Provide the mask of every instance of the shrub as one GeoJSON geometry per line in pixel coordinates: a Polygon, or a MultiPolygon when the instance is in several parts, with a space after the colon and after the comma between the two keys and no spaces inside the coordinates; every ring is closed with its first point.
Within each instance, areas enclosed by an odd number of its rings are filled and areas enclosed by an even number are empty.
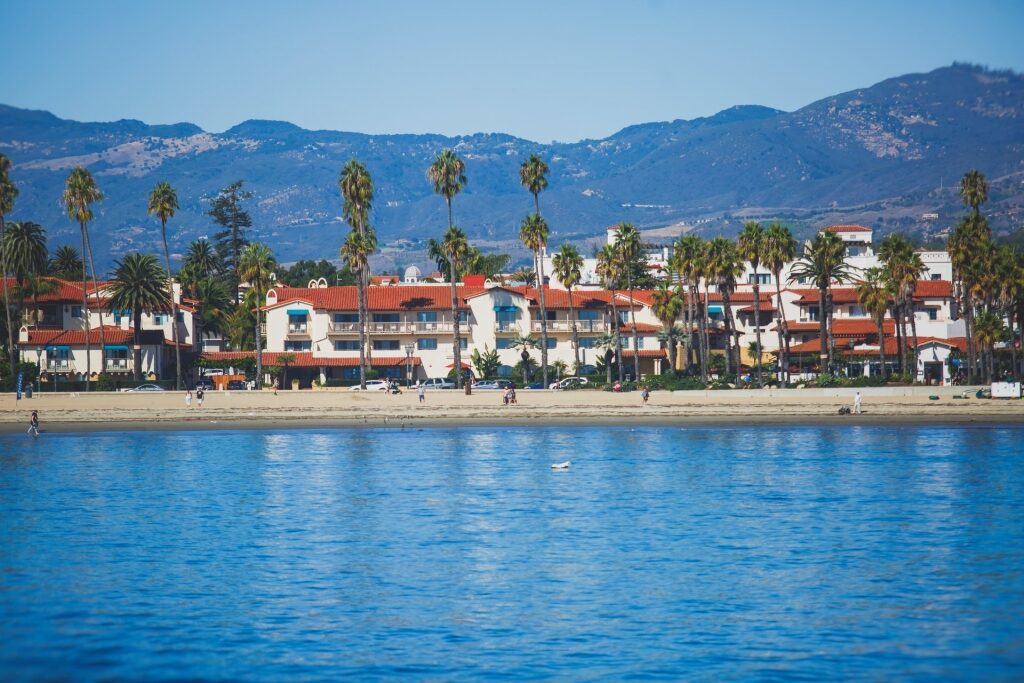
{"type": "Polygon", "coordinates": [[[101,373],[98,377],[95,387],[96,391],[116,391],[116,383],[113,377],[107,373],[101,373]]]}

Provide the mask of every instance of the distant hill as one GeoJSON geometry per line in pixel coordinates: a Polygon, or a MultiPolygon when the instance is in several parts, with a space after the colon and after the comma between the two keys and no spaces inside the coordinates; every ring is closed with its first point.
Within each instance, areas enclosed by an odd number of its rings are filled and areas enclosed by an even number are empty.
{"type": "Polygon", "coordinates": [[[208,198],[235,179],[244,179],[256,195],[251,205],[255,226],[253,237],[271,243],[280,258],[335,257],[342,230],[337,182],[340,167],[353,156],[368,166],[377,188],[372,220],[383,242],[405,238],[414,242],[440,234],[445,223],[444,202],[432,193],[424,171],[437,151],[452,146],[466,161],[469,186],[455,201],[456,220],[476,240],[514,240],[520,219],[532,208],[531,198],[518,184],[518,164],[533,151],[544,155],[551,167],[550,189],[541,196],[542,208],[557,238],[593,236],[619,220],[650,228],[684,222],[706,232],[734,232],[744,216],[781,216],[806,227],[836,217],[869,221],[882,228],[941,229],[959,213],[954,185],[966,169],[979,167],[994,183],[992,207],[998,228],[1019,228],[1024,194],[1024,78],[1019,74],[956,64],[924,74],[911,74],[824,99],[791,113],[758,106],[737,106],[706,118],[634,125],[601,140],[542,144],[498,133],[448,137],[437,135],[382,135],[306,130],[286,122],[249,120],[217,135],[191,124],[149,125],[133,120],[89,124],[61,119],[49,113],[0,105],[0,150],[11,157],[20,193],[12,219],[33,219],[47,226],[52,243],[77,242],[76,228],[61,212],[58,201],[68,169],[78,164],[91,168],[107,198],[97,207],[94,244],[105,262],[129,250],[155,250],[159,224],[144,213],[147,193],[158,180],[168,180],[177,188],[183,209],[172,225],[172,248],[180,251],[189,240],[214,232],[206,212],[208,198]],[[922,224],[921,213],[939,212],[940,220],[922,224]]]}

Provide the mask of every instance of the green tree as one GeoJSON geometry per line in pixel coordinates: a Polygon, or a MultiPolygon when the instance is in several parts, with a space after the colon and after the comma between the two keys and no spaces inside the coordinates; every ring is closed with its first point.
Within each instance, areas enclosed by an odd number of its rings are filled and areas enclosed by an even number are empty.
{"type": "MultiPolygon", "coordinates": [[[[606,375],[606,384],[611,384],[612,380],[611,368],[613,360],[617,361],[620,357],[621,345],[620,335],[616,331],[603,334],[596,338],[594,344],[596,348],[604,350],[603,358],[606,375]]],[[[621,375],[621,366],[618,373],[621,375]]]]}
{"type": "Polygon", "coordinates": [[[522,243],[533,252],[535,266],[538,277],[537,289],[540,312],[541,352],[541,367],[543,379],[546,387],[548,383],[547,325],[542,251],[546,248],[549,232],[547,224],[540,215],[535,213],[526,217],[521,224],[519,236],[522,243]]]}
{"type": "Polygon", "coordinates": [[[666,281],[662,281],[652,294],[652,311],[662,325],[662,334],[659,335],[659,339],[666,344],[671,372],[676,374],[676,347],[683,333],[675,322],[684,307],[684,297],[678,289],[672,286],[666,281]]]}
{"type": "Polygon", "coordinates": [[[916,317],[914,311],[914,299],[917,283],[927,270],[920,257],[908,239],[893,232],[882,241],[879,251],[879,259],[885,269],[887,278],[891,284],[895,297],[896,322],[898,336],[901,340],[901,370],[910,367],[916,368],[916,354],[917,344],[916,317]],[[907,349],[908,345],[904,321],[909,322],[912,333],[912,350],[907,349]],[[915,359],[912,362],[908,356],[915,359]]]}
{"type": "Polygon", "coordinates": [[[722,298],[726,339],[726,374],[738,373],[740,362],[739,354],[740,350],[733,322],[731,306],[731,295],[735,290],[738,278],[743,273],[743,266],[735,244],[724,237],[716,237],[708,243],[706,255],[706,278],[715,285],[722,298]]]}
{"type": "Polygon", "coordinates": [[[687,316],[689,339],[686,345],[687,351],[686,367],[688,371],[694,361],[699,362],[703,379],[707,380],[706,349],[704,342],[707,327],[702,323],[698,326],[697,315],[698,305],[701,305],[701,321],[704,319],[704,307],[700,302],[700,284],[702,280],[705,248],[705,243],[699,236],[688,234],[680,237],[673,247],[673,252],[670,265],[688,291],[687,301],[687,316]],[[695,351],[698,356],[690,358],[695,351]]]}
{"type": "Polygon", "coordinates": [[[583,259],[576,247],[569,243],[563,243],[552,257],[552,266],[556,277],[566,287],[572,328],[572,342],[574,354],[574,363],[575,372],[579,374],[581,366],[578,333],[578,323],[573,302],[573,288],[579,284],[582,278],[583,259]]]}
{"type": "Polygon", "coordinates": [[[340,269],[326,259],[316,260],[299,260],[279,274],[278,282],[291,287],[305,287],[312,281],[317,281],[322,279],[330,286],[355,285],[357,280],[351,270],[344,266],[340,269]]]}
{"type": "Polygon", "coordinates": [[[223,270],[231,274],[233,288],[237,293],[241,280],[239,273],[240,254],[247,242],[244,230],[252,226],[251,216],[243,206],[243,202],[252,198],[252,193],[242,189],[245,181],[237,180],[219,192],[212,202],[208,214],[221,229],[214,234],[215,248],[221,261],[223,270]]]}
{"type": "Polygon", "coordinates": [[[372,180],[366,168],[357,159],[351,159],[341,171],[338,182],[343,202],[343,215],[351,230],[358,237],[346,241],[342,248],[348,256],[347,263],[356,275],[359,327],[360,355],[360,387],[365,390],[365,382],[368,347],[368,307],[367,303],[369,279],[369,257],[376,249],[376,238],[368,239],[369,225],[369,213],[372,207],[374,189],[372,180]]]}
{"type": "Polygon", "coordinates": [[[18,313],[19,319],[25,316],[25,299],[31,290],[29,280],[45,274],[47,261],[47,251],[45,231],[39,224],[24,221],[9,224],[4,235],[2,247],[8,266],[13,274],[19,294],[18,313]]]}
{"type": "Polygon", "coordinates": [[[982,346],[985,359],[985,383],[991,383],[995,377],[994,366],[994,343],[1002,340],[1005,334],[1005,326],[1001,317],[990,310],[984,310],[978,314],[975,326],[975,333],[979,342],[982,346]]]}
{"type": "Polygon", "coordinates": [[[760,287],[757,272],[764,258],[766,235],[765,229],[757,221],[750,221],[745,224],[737,240],[737,248],[740,258],[750,264],[753,273],[754,309],[756,356],[758,363],[756,369],[759,388],[764,386],[763,374],[760,360],[762,356],[761,329],[761,310],[760,287]]]}
{"type": "Polygon", "coordinates": [[[295,362],[296,356],[294,353],[287,352],[278,354],[277,360],[282,366],[281,389],[289,389],[288,378],[287,374],[289,365],[295,362]]]}
{"type": "Polygon", "coordinates": [[[880,268],[869,268],[863,273],[863,278],[856,286],[858,301],[872,319],[877,327],[879,344],[879,359],[882,378],[886,377],[886,369],[884,323],[885,316],[889,308],[889,290],[888,281],[884,270],[880,268]]]}
{"type": "Polygon", "coordinates": [[[617,361],[618,382],[623,382],[623,369],[620,328],[621,324],[617,308],[617,301],[616,284],[621,274],[623,266],[620,251],[613,244],[606,244],[598,252],[597,257],[596,272],[602,278],[605,288],[609,290],[613,321],[611,326],[615,340],[615,357],[617,361]]]}
{"type": "Polygon", "coordinates": [[[110,289],[110,303],[113,308],[131,311],[133,323],[133,379],[137,381],[141,380],[141,332],[143,312],[163,311],[170,308],[171,296],[167,288],[168,280],[156,256],[149,254],[130,253],[115,263],[115,274],[110,289]]]}
{"type": "Polygon", "coordinates": [[[254,305],[255,311],[254,339],[257,383],[262,383],[262,355],[263,341],[261,329],[261,312],[266,300],[266,294],[270,286],[271,281],[270,277],[276,267],[277,263],[269,247],[259,243],[250,243],[240,252],[238,264],[238,276],[251,285],[251,291],[256,292],[254,305]]]}
{"type": "MultiPolygon", "coordinates": [[[[101,351],[101,358],[105,356],[105,336],[102,321],[102,308],[100,304],[96,273],[87,224],[93,219],[92,205],[102,200],[103,196],[90,173],[84,167],[76,166],[66,179],[62,202],[68,216],[79,224],[82,242],[82,253],[89,263],[93,282],[93,287],[100,318],[99,332],[101,351]]],[[[88,288],[84,268],[82,275],[83,313],[85,324],[86,370],[86,391],[89,391],[89,380],[91,376],[90,321],[88,303],[88,288]]]]}
{"type": "Polygon", "coordinates": [[[833,232],[823,232],[819,232],[805,252],[803,257],[795,263],[790,272],[790,277],[794,280],[804,278],[812,282],[819,291],[819,330],[821,342],[820,361],[822,374],[832,371],[832,351],[833,345],[830,332],[832,311],[830,288],[833,282],[840,284],[851,279],[854,269],[845,262],[845,246],[841,238],[833,232]]]}
{"type": "Polygon", "coordinates": [[[453,366],[455,373],[457,387],[462,388],[463,376],[461,365],[461,341],[457,294],[457,280],[458,268],[468,254],[469,246],[464,233],[453,225],[452,203],[454,196],[461,192],[468,180],[465,174],[465,163],[450,149],[445,149],[437,155],[427,171],[427,177],[432,184],[434,192],[442,196],[446,201],[448,218],[448,229],[442,241],[438,245],[438,250],[448,261],[450,269],[453,327],[453,366]]]}
{"type": "Polygon", "coordinates": [[[535,201],[535,214],[540,215],[539,202],[539,194],[548,187],[547,175],[550,169],[540,156],[534,153],[525,161],[520,165],[520,181],[523,187],[527,189],[533,196],[535,201]]]}
{"type": "Polygon", "coordinates": [[[13,339],[13,328],[10,311],[7,276],[9,271],[6,255],[3,245],[5,240],[6,217],[13,209],[15,200],[18,194],[18,189],[10,178],[11,161],[6,155],[0,154],[0,281],[2,281],[3,303],[6,319],[6,326],[8,335],[7,344],[7,349],[10,359],[9,367],[13,373],[18,364],[13,339]]]}
{"type": "Polygon", "coordinates": [[[155,216],[160,220],[166,272],[168,276],[167,291],[171,293],[172,303],[172,339],[175,347],[176,375],[176,390],[182,390],[182,378],[181,359],[178,329],[178,305],[177,300],[174,296],[173,281],[173,273],[170,262],[166,228],[168,220],[174,216],[179,207],[176,191],[167,181],[160,181],[149,194],[147,208],[148,213],[155,216]]]}
{"type": "Polygon", "coordinates": [[[634,358],[634,381],[639,381],[640,377],[639,368],[639,347],[635,316],[635,309],[634,286],[632,269],[627,266],[632,261],[641,253],[641,243],[639,231],[631,223],[619,223],[616,232],[615,247],[619,254],[620,261],[626,264],[627,287],[630,298],[630,312],[634,358]]]}
{"type": "Polygon", "coordinates": [[[455,195],[460,193],[468,181],[465,172],[465,165],[462,159],[455,154],[451,149],[446,149],[437,155],[427,171],[427,176],[433,186],[434,192],[442,196],[446,200],[448,215],[448,228],[453,227],[452,210],[452,201],[455,195]]]}
{"type": "Polygon", "coordinates": [[[471,355],[471,362],[475,369],[479,378],[484,379],[489,379],[495,377],[501,364],[497,350],[490,350],[485,344],[483,354],[476,348],[471,355]]]}
{"type": "Polygon", "coordinates": [[[58,248],[48,262],[47,269],[48,275],[65,280],[82,279],[84,271],[84,265],[78,251],[73,247],[69,245],[64,245],[58,248]]]}
{"type": "Polygon", "coordinates": [[[778,222],[772,222],[767,228],[764,239],[764,250],[762,261],[772,274],[776,287],[776,301],[777,327],[779,338],[780,367],[784,373],[784,378],[787,384],[790,378],[789,367],[789,343],[788,326],[781,294],[782,276],[782,269],[796,258],[798,245],[787,227],[778,222]]]}
{"type": "Polygon", "coordinates": [[[537,340],[530,335],[524,335],[518,334],[509,341],[509,348],[520,350],[521,363],[519,364],[523,377],[523,386],[529,385],[530,362],[531,364],[530,350],[537,348],[538,344],[537,340]]]}
{"type": "Polygon", "coordinates": [[[233,302],[231,293],[225,283],[217,278],[207,276],[193,283],[191,291],[193,297],[198,303],[198,314],[194,316],[195,336],[198,351],[202,351],[204,333],[223,334],[226,328],[226,322],[232,311],[233,302]]]}

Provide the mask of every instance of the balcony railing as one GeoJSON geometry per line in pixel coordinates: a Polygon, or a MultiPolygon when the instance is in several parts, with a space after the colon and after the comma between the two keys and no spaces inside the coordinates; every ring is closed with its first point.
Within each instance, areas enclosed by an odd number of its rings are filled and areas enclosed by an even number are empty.
{"type": "MultiPolygon", "coordinates": [[[[583,333],[605,332],[609,329],[607,321],[598,320],[580,320],[576,322],[578,332],[583,333]]],[[[550,332],[572,332],[573,326],[573,321],[567,320],[548,320],[546,329],[550,332]]],[[[532,321],[531,326],[531,332],[541,332],[541,321],[532,321]]]]}
{"type": "Polygon", "coordinates": [[[519,333],[519,323],[516,321],[497,321],[495,324],[495,333],[519,333]]]}
{"type": "Polygon", "coordinates": [[[119,372],[129,371],[130,367],[130,361],[125,358],[109,358],[105,360],[104,367],[106,371],[119,372]]]}
{"type": "Polygon", "coordinates": [[[46,368],[47,372],[72,372],[72,362],[68,359],[56,360],[52,359],[47,361],[46,368]]]}
{"type": "Polygon", "coordinates": [[[309,333],[309,327],[307,323],[289,323],[287,334],[290,335],[297,336],[308,335],[309,333]]]}
{"type": "MultiPolygon", "coordinates": [[[[424,322],[419,321],[415,322],[367,322],[367,333],[372,334],[412,334],[453,333],[453,325],[451,321],[434,321],[424,322]]],[[[329,334],[352,335],[358,334],[360,325],[356,322],[331,322],[328,328],[329,334]]],[[[468,332],[469,324],[464,321],[460,323],[460,331],[468,332]]]]}

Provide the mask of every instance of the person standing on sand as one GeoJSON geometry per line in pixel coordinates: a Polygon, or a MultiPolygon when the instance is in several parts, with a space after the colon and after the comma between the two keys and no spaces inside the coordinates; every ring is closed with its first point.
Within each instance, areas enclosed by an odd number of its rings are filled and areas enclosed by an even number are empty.
{"type": "Polygon", "coordinates": [[[30,425],[26,433],[35,437],[39,437],[39,420],[37,411],[33,410],[30,417],[30,425]]]}
{"type": "Polygon", "coordinates": [[[196,395],[197,403],[199,408],[202,408],[204,398],[205,394],[204,389],[200,387],[201,388],[197,388],[196,395]]]}
{"type": "Polygon", "coordinates": [[[192,394],[191,390],[187,390],[185,398],[185,404],[187,409],[190,409],[192,405],[192,394]]]}
{"type": "Polygon", "coordinates": [[[862,411],[861,406],[862,402],[862,398],[861,393],[857,391],[854,398],[854,414],[861,414],[862,411]]]}
{"type": "Polygon", "coordinates": [[[642,389],[641,394],[643,405],[647,405],[650,394],[648,387],[644,386],[642,389]]]}
{"type": "Polygon", "coordinates": [[[425,399],[426,385],[422,383],[418,383],[417,387],[417,391],[420,403],[424,403],[425,399]]]}

